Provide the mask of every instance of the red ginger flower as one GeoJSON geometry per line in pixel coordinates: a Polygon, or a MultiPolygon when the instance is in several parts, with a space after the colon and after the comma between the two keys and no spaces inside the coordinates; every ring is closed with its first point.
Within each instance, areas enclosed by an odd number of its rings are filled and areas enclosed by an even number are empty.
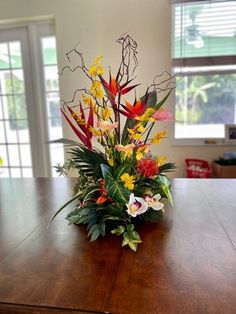
{"type": "Polygon", "coordinates": [[[148,178],[152,178],[153,177],[159,173],[159,168],[155,160],[149,157],[148,158],[144,158],[138,161],[136,165],[136,167],[139,173],[143,176],[148,178]]]}

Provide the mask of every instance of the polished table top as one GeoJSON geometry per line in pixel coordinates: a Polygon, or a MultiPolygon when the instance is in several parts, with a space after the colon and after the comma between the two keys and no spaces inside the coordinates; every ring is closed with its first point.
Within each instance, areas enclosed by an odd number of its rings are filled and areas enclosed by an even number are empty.
{"type": "Polygon", "coordinates": [[[67,213],[63,211],[47,229],[47,224],[52,215],[71,195],[73,180],[66,178],[38,179],[0,179],[0,313],[82,313],[153,314],[157,313],[204,314],[208,313],[221,314],[236,313],[236,180],[205,179],[173,179],[174,209],[167,212],[164,218],[156,224],[145,224],[139,229],[143,242],[135,253],[126,248],[121,248],[120,238],[112,235],[89,244],[84,226],[68,226],[64,217],[67,213]]]}

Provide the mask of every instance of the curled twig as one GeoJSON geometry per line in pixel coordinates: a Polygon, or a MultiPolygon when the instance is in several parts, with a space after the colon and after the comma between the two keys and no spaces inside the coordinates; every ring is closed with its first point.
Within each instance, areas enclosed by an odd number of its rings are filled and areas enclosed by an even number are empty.
{"type": "Polygon", "coordinates": [[[126,77],[126,81],[130,80],[128,79],[131,71],[133,76],[134,72],[138,65],[137,52],[137,45],[136,41],[133,40],[133,38],[126,34],[123,34],[117,41],[117,43],[121,44],[122,48],[121,56],[122,56],[118,74],[118,79],[117,77],[118,82],[121,82],[125,75],[126,77]],[[133,69],[130,68],[133,67],[133,69]]]}

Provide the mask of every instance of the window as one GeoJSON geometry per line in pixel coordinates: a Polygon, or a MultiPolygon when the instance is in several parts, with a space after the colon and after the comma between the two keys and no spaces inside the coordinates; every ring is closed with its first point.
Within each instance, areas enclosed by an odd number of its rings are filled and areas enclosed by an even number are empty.
{"type": "Polygon", "coordinates": [[[0,169],[0,177],[23,177],[42,176],[49,176],[54,175],[53,168],[57,162],[63,162],[63,147],[55,144],[49,145],[49,141],[60,138],[62,132],[60,115],[59,114],[59,93],[57,72],[56,43],[52,25],[42,23],[38,23],[20,27],[0,30],[0,155],[3,159],[3,165],[0,169]]]}
{"type": "Polygon", "coordinates": [[[191,139],[191,144],[193,139],[199,139],[199,143],[203,143],[203,139],[224,139],[224,129],[225,124],[231,124],[236,123],[236,14],[236,1],[224,1],[208,0],[202,1],[182,0],[173,0],[174,31],[173,32],[173,68],[176,75],[175,125],[174,136],[176,140],[191,139]]]}

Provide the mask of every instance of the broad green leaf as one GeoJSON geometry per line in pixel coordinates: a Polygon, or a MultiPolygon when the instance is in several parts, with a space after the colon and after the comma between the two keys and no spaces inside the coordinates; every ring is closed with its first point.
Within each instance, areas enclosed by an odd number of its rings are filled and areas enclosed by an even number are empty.
{"type": "Polygon", "coordinates": [[[69,221],[68,225],[70,225],[75,224],[79,221],[80,217],[79,215],[74,215],[76,216],[72,216],[66,219],[70,220],[69,221]]]}
{"type": "Polygon", "coordinates": [[[125,231],[125,227],[121,225],[119,226],[118,227],[118,228],[112,230],[111,233],[114,234],[120,235],[125,231]]]}
{"type": "Polygon", "coordinates": [[[113,175],[112,171],[110,167],[104,164],[102,164],[101,167],[103,176],[106,181],[106,190],[109,196],[115,201],[119,203],[126,204],[128,201],[130,193],[127,189],[124,188],[124,186],[123,182],[120,181],[115,179],[113,176],[113,175]]]}
{"type": "Polygon", "coordinates": [[[101,221],[100,224],[99,228],[100,226],[100,234],[104,237],[106,233],[106,225],[104,221],[101,221]]]}
{"type": "Polygon", "coordinates": [[[123,174],[126,172],[128,172],[128,171],[131,167],[133,165],[129,164],[123,163],[125,164],[121,164],[115,171],[115,174],[114,175],[116,179],[119,179],[122,175],[123,174]]]}
{"type": "Polygon", "coordinates": [[[172,208],[173,206],[173,200],[171,192],[171,185],[169,181],[166,176],[162,175],[159,175],[155,180],[159,183],[161,188],[163,192],[167,198],[171,206],[172,208]]]}
{"type": "Polygon", "coordinates": [[[96,240],[99,236],[100,235],[100,231],[101,230],[97,229],[92,233],[90,240],[90,242],[92,242],[96,240]]]}
{"type": "Polygon", "coordinates": [[[134,230],[134,225],[133,224],[129,224],[127,227],[127,232],[130,233],[134,230]]]}
{"type": "Polygon", "coordinates": [[[87,237],[88,236],[89,237],[94,231],[99,230],[99,228],[98,224],[94,224],[89,230],[87,237]]]}

